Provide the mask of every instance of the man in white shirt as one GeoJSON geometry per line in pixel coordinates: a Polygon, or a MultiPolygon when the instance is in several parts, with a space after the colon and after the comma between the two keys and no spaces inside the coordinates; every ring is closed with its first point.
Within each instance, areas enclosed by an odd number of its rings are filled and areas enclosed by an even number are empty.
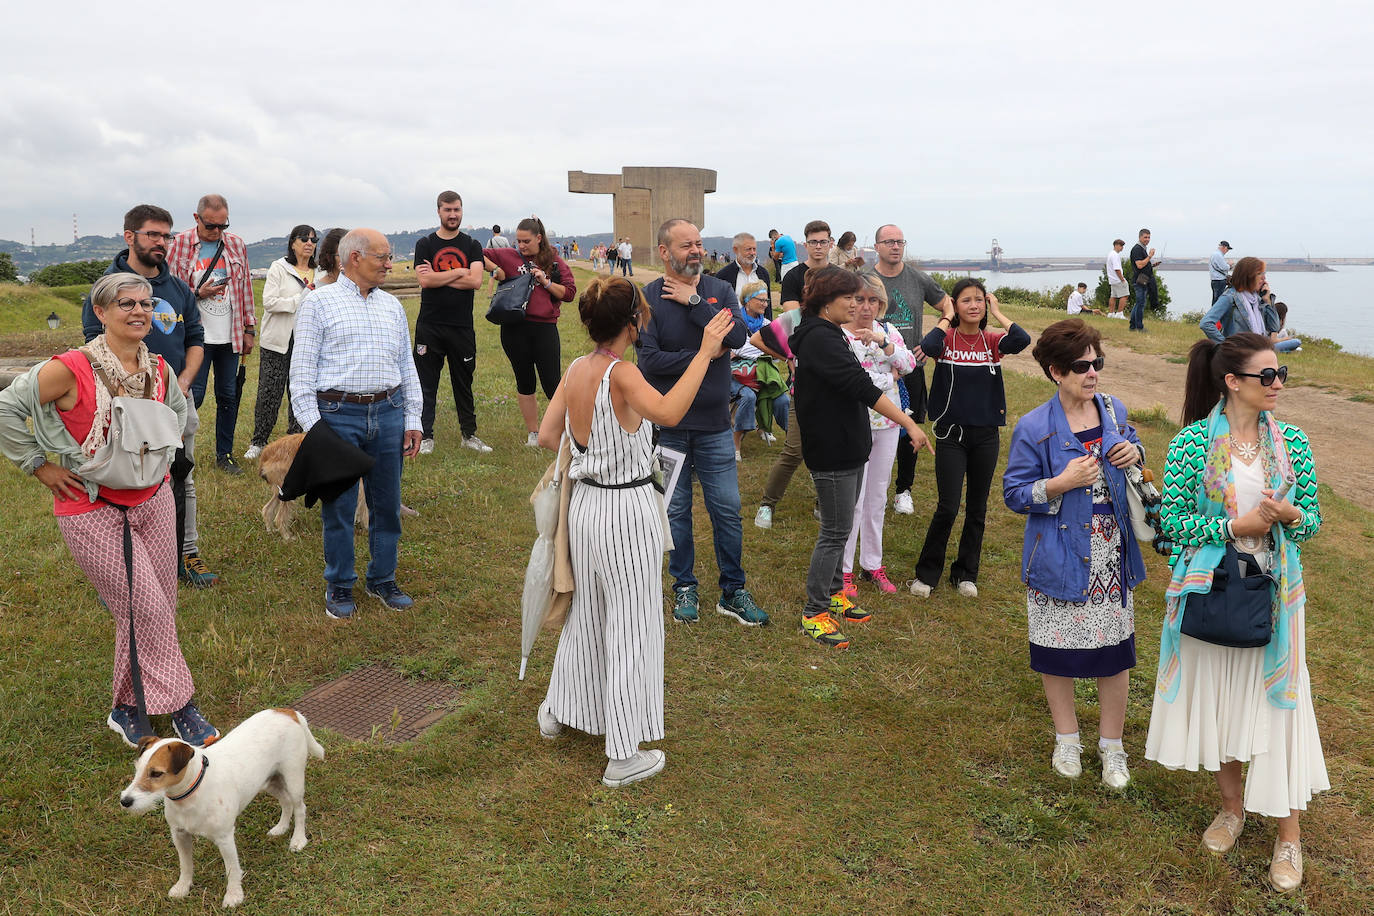
{"type": "Polygon", "coordinates": [[[1229,277],[1231,264],[1226,260],[1226,255],[1232,249],[1228,242],[1224,240],[1219,243],[1217,251],[1213,252],[1209,260],[1209,276],[1212,293],[1212,303],[1214,304],[1226,289],[1229,277]]]}
{"type": "Polygon", "coordinates": [[[1125,243],[1123,239],[1114,239],[1112,251],[1106,257],[1106,272],[1110,288],[1110,292],[1108,317],[1126,318],[1127,299],[1130,293],[1129,286],[1124,276],[1122,258],[1125,243]]]}
{"type": "Polygon", "coordinates": [[[617,253],[623,276],[633,276],[632,260],[633,246],[628,238],[623,238],[617,247],[617,253]]]}
{"type": "Polygon", "coordinates": [[[1080,282],[1068,298],[1067,305],[1067,311],[1069,315],[1075,315],[1085,312],[1102,315],[1102,311],[1094,307],[1088,307],[1086,298],[1087,286],[1086,282],[1080,282]]]}

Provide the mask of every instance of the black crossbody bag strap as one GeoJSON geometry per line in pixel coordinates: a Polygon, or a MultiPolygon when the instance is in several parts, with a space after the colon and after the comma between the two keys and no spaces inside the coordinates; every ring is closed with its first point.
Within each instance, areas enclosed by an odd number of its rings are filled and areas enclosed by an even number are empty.
{"type": "Polygon", "coordinates": [[[194,293],[197,297],[200,290],[219,262],[222,256],[224,248],[224,241],[222,237],[209,266],[205,270],[202,275],[195,288],[194,293]]]}
{"type": "Polygon", "coordinates": [[[129,653],[130,671],[136,710],[136,720],[144,734],[154,734],[148,719],[146,702],[137,651],[133,607],[133,551],[131,527],[128,517],[129,508],[121,506],[101,497],[102,501],[120,511],[123,519],[123,551],[126,570],[129,653]]]}

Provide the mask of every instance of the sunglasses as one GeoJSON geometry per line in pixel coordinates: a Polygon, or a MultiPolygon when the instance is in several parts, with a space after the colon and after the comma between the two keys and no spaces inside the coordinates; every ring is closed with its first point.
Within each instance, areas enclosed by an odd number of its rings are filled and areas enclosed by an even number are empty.
{"type": "Polygon", "coordinates": [[[1080,359],[1071,363],[1069,367],[1070,371],[1074,374],[1085,374],[1090,368],[1099,372],[1105,367],[1105,357],[1100,356],[1093,360],[1080,359]]]}
{"type": "Polygon", "coordinates": [[[1259,374],[1239,372],[1233,374],[1239,377],[1246,377],[1259,379],[1261,386],[1266,387],[1272,386],[1276,378],[1282,383],[1286,383],[1288,376],[1288,367],[1286,365],[1276,368],[1265,368],[1259,374]]]}
{"type": "Polygon", "coordinates": [[[305,243],[316,244],[318,241],[318,237],[314,236],[300,236],[295,240],[305,243]]]}
{"type": "Polygon", "coordinates": [[[203,222],[202,220],[201,225],[205,230],[210,231],[225,230],[231,225],[228,222],[220,223],[203,222]]]}

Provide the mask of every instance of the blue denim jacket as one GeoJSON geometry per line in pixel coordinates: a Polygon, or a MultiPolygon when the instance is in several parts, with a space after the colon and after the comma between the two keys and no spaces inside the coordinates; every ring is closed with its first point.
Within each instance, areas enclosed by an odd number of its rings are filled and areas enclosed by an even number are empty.
{"type": "MultiPolygon", "coordinates": [[[[1013,431],[1003,483],[1005,504],[1013,511],[1028,516],[1023,546],[1022,579],[1032,589],[1062,601],[1083,602],[1088,598],[1091,558],[1090,540],[1092,505],[1091,487],[1074,488],[1048,501],[1038,483],[1060,474],[1071,460],[1087,454],[1087,450],[1072,432],[1057,395],[1022,417],[1013,431]]],[[[1127,410],[1120,400],[1112,398],[1118,425],[1110,422],[1100,394],[1094,396],[1103,425],[1102,466],[1123,540],[1125,585],[1132,589],[1145,578],[1144,558],[1132,532],[1124,473],[1105,460],[1105,455],[1120,441],[1128,441],[1144,451],[1134,429],[1126,422],[1127,410]]]]}

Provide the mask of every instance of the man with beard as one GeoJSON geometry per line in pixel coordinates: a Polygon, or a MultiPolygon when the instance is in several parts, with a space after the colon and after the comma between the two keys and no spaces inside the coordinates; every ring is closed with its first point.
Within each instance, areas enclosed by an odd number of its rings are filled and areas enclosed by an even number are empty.
{"type": "Polygon", "coordinates": [[[755,281],[763,283],[768,291],[769,304],[765,311],[767,318],[772,319],[771,292],[771,277],[767,270],[757,262],[757,241],[751,233],[742,232],[735,235],[732,241],[734,259],[715,274],[716,277],[732,285],[738,302],[742,288],[755,281]]]}
{"type": "Polygon", "coordinates": [[[686,219],[669,219],[658,229],[658,252],[664,266],[664,277],[651,282],[643,289],[652,314],[638,341],[638,365],[646,380],[659,391],[667,394],[701,347],[704,327],[720,309],[729,309],[735,316],[734,324],[711,363],[691,407],[675,427],[660,427],[659,444],[685,455],[676,489],[669,495],[668,518],[674,547],[669,556],[669,571],[674,580],[674,619],[688,624],[698,621],[699,611],[692,518],[692,475],[698,479],[711,523],[721,592],[716,611],[750,627],[766,624],[769,616],[756,605],[746,588],[742,560],[742,529],[737,471],[729,412],[730,350],[742,346],[747,339],[746,328],[734,291],[728,283],[703,273],[704,248],[698,228],[686,219]]]}
{"type": "MultiPolygon", "coordinates": [[[[116,256],[106,273],[133,272],[150,281],[155,304],[151,332],[144,338],[150,352],[162,356],[178,379],[183,394],[188,394],[202,364],[204,335],[197,299],[184,281],[172,275],[166,263],[167,247],[173,238],[171,213],[155,205],[144,204],[133,207],[124,217],[124,237],[127,248],[116,256]]],[[[219,579],[199,557],[194,475],[187,473],[176,512],[184,527],[180,551],[179,577],[197,588],[212,587],[219,579]]],[[[104,331],[87,296],[83,302],[83,335],[88,342],[104,331]]],[[[187,455],[193,455],[198,418],[196,411],[188,411],[182,445],[187,455]]]]}
{"type": "Polygon", "coordinates": [[[460,229],[463,213],[462,199],[455,191],[446,190],[436,198],[441,227],[415,244],[415,268],[421,291],[421,303],[414,336],[414,360],[423,398],[421,455],[434,452],[434,424],[438,385],[446,358],[464,447],[485,455],[493,450],[478,437],[472,386],[475,369],[476,344],[473,314],[475,292],[483,283],[484,260],[482,246],[460,229]]]}

